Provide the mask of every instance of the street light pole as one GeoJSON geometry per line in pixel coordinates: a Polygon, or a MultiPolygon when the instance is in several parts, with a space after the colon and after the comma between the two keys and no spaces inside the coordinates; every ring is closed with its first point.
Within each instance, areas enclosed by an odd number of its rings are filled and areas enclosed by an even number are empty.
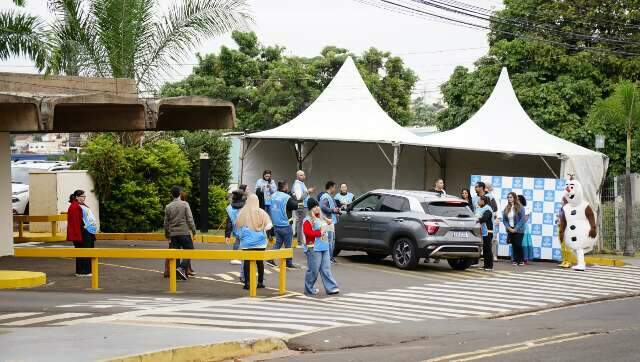
{"type": "Polygon", "coordinates": [[[634,84],[627,126],[627,139],[625,181],[624,195],[625,201],[625,228],[624,232],[625,240],[625,249],[623,253],[624,256],[635,256],[635,248],[633,242],[632,228],[633,212],[633,207],[631,187],[631,140],[633,128],[632,126],[633,122],[632,116],[636,92],[635,82],[634,84]]]}
{"type": "Polygon", "coordinates": [[[200,232],[204,233],[208,232],[208,213],[209,199],[208,195],[209,177],[209,157],[208,153],[201,153],[200,156],[200,232]]]}

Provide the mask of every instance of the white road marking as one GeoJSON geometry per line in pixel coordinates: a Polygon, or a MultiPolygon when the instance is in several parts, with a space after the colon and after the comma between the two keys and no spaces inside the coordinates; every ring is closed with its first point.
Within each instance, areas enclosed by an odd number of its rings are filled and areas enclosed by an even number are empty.
{"type": "Polygon", "coordinates": [[[57,320],[74,318],[87,316],[92,314],[90,313],[64,313],[60,314],[30,318],[12,322],[1,324],[4,326],[22,326],[34,324],[43,323],[49,322],[57,320]]]}

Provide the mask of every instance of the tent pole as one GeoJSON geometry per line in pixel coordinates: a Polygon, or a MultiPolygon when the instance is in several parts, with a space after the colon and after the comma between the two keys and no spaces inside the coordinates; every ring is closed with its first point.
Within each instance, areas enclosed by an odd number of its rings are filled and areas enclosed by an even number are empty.
{"type": "Polygon", "coordinates": [[[303,142],[299,141],[295,143],[297,164],[298,170],[302,170],[303,168],[303,160],[304,162],[303,155],[303,142]]]}
{"type": "Polygon", "coordinates": [[[244,163],[246,144],[245,146],[246,137],[245,139],[246,134],[247,133],[244,133],[242,139],[241,146],[240,161],[241,171],[240,169],[239,182],[238,187],[243,184],[244,163]]]}
{"type": "Polygon", "coordinates": [[[394,151],[393,155],[392,174],[392,185],[391,187],[394,191],[396,188],[396,182],[398,163],[400,147],[400,145],[396,143],[395,143],[391,146],[393,146],[393,151],[394,151]]]}

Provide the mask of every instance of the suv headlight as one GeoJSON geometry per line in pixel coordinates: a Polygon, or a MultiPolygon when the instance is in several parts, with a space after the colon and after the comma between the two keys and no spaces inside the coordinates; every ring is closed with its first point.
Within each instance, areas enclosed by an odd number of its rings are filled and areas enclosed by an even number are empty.
{"type": "Polygon", "coordinates": [[[14,197],[12,197],[12,203],[16,203],[20,201],[18,198],[14,197]]]}

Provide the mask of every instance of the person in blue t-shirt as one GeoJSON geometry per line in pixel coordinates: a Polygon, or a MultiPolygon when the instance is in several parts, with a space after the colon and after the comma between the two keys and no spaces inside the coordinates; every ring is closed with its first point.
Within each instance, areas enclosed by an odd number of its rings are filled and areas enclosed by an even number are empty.
{"type": "MultiPolygon", "coordinates": [[[[231,203],[226,207],[227,221],[225,229],[225,242],[228,246],[231,242],[231,237],[234,236],[233,250],[238,250],[240,241],[237,228],[234,226],[240,209],[244,206],[246,199],[246,195],[242,189],[232,191],[231,203]]],[[[242,261],[235,259],[229,262],[233,265],[240,265],[240,281],[244,283],[243,263],[242,261]]]]}
{"type": "MultiPolygon", "coordinates": [[[[336,183],[332,181],[328,181],[325,186],[325,193],[323,193],[319,201],[321,210],[325,217],[332,219],[332,224],[335,225],[338,223],[338,215],[341,214],[340,209],[336,204],[334,197],[336,193],[336,183]]],[[[335,264],[336,262],[335,258],[333,254],[335,245],[335,231],[328,231],[327,234],[330,248],[329,249],[330,261],[335,264]]]]}
{"type": "MultiPolygon", "coordinates": [[[[270,215],[274,228],[275,237],[276,241],[273,247],[274,250],[280,249],[284,245],[285,248],[291,248],[293,236],[292,223],[292,212],[298,209],[298,202],[289,194],[288,185],[285,181],[278,181],[278,191],[271,196],[271,202],[270,215]]],[[[291,258],[288,258],[286,262],[288,268],[297,268],[298,266],[293,263],[291,258]]],[[[277,266],[273,260],[265,262],[272,266],[277,266]]]]}
{"type": "Polygon", "coordinates": [[[340,186],[340,192],[335,195],[334,198],[336,200],[337,206],[343,210],[347,210],[345,209],[353,202],[354,198],[354,194],[350,192],[348,192],[348,187],[346,183],[342,183],[340,186]]]}

